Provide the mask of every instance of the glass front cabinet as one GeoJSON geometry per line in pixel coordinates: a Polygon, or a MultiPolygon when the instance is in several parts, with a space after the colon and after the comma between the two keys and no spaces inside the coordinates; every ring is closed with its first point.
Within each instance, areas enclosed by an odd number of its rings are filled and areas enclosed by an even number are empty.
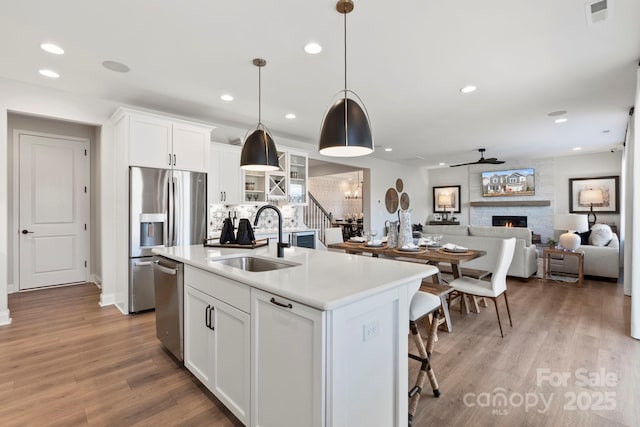
{"type": "Polygon", "coordinates": [[[283,151],[278,150],[279,166],[279,170],[267,172],[244,171],[244,188],[243,203],[259,203],[283,201],[288,204],[307,205],[307,186],[308,164],[307,156],[302,153],[283,151]]]}
{"type": "Polygon", "coordinates": [[[308,160],[306,155],[293,152],[289,152],[289,180],[288,203],[291,204],[298,204],[307,205],[307,192],[308,160]]]}

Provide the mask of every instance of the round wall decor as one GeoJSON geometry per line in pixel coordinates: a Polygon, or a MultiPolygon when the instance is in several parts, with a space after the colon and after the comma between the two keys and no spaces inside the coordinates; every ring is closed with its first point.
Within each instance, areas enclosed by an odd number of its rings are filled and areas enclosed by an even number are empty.
{"type": "Polygon", "coordinates": [[[403,187],[404,187],[402,179],[398,178],[396,181],[396,189],[398,193],[401,193],[403,191],[403,187]]]}
{"type": "Polygon", "coordinates": [[[399,200],[398,199],[398,195],[397,191],[393,188],[390,188],[386,191],[385,196],[385,202],[386,208],[389,213],[394,213],[397,211],[398,207],[399,200]]]}
{"type": "Polygon", "coordinates": [[[400,197],[400,205],[401,209],[405,210],[409,209],[410,201],[409,195],[406,193],[402,193],[400,197]]]}

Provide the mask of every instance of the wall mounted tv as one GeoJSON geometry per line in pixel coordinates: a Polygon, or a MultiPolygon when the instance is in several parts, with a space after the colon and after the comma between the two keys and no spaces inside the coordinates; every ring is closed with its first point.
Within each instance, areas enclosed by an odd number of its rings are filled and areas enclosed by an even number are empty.
{"type": "Polygon", "coordinates": [[[484,197],[521,196],[531,196],[535,194],[535,171],[531,168],[518,169],[482,172],[482,189],[484,197]]]}

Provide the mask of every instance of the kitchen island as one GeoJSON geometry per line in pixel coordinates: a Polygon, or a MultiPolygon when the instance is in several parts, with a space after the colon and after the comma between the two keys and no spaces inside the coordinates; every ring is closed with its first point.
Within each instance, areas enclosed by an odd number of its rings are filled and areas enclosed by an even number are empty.
{"type": "Polygon", "coordinates": [[[407,426],[408,384],[408,309],[412,295],[418,290],[422,278],[438,273],[433,266],[293,247],[286,249],[284,258],[277,258],[274,245],[253,249],[210,248],[199,245],[154,249],[154,253],[185,263],[184,342],[186,367],[216,395],[246,426],[407,426]],[[247,256],[281,264],[278,269],[257,272],[243,270],[232,258],[247,256]]]}

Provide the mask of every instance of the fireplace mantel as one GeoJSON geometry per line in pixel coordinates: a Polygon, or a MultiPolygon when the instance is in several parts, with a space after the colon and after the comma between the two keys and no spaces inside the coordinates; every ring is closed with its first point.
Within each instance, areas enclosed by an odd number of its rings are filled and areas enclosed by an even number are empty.
{"type": "Polygon", "coordinates": [[[472,207],[503,207],[526,206],[550,206],[552,201],[548,200],[532,200],[528,201],[518,200],[513,200],[503,201],[494,200],[492,201],[472,201],[468,204],[472,207]]]}

